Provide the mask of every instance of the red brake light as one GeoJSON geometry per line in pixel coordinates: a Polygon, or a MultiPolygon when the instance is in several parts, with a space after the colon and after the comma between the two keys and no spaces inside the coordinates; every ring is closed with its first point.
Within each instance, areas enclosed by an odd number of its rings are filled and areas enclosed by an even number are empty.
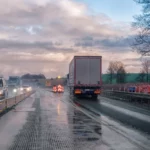
{"type": "Polygon", "coordinates": [[[100,94],[100,90],[98,89],[93,92],[96,94],[100,94]]]}
{"type": "Polygon", "coordinates": [[[75,92],[75,94],[81,94],[81,90],[80,89],[76,89],[75,92]]]}

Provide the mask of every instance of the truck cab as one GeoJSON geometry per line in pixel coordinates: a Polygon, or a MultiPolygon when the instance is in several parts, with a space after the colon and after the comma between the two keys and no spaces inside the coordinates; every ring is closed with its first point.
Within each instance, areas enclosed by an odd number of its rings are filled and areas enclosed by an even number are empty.
{"type": "Polygon", "coordinates": [[[16,96],[16,94],[20,94],[21,92],[22,86],[22,82],[20,77],[18,76],[10,76],[8,81],[8,85],[10,92],[13,97],[14,93],[16,96]]]}

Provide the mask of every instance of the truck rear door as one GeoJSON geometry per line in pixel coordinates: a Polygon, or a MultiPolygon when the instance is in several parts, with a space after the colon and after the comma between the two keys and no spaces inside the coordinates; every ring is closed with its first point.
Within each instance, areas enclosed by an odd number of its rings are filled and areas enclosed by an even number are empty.
{"type": "Polygon", "coordinates": [[[75,67],[75,78],[76,84],[82,84],[83,85],[90,84],[89,68],[89,59],[87,58],[76,58],[75,64],[76,62],[75,67]]]}
{"type": "Polygon", "coordinates": [[[100,80],[101,76],[101,60],[98,58],[91,58],[93,59],[89,59],[89,74],[90,78],[89,76],[90,81],[89,81],[91,85],[95,85],[100,84],[101,80],[100,82],[101,78],[100,80]]]}
{"type": "Polygon", "coordinates": [[[101,83],[101,57],[94,57],[90,56],[88,57],[77,57],[75,61],[75,79],[77,86],[78,84],[85,85],[97,85],[101,83]]]}

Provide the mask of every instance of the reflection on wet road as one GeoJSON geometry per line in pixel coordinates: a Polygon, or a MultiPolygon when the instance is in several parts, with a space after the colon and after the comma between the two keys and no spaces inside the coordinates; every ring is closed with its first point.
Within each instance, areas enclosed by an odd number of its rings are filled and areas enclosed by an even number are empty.
{"type": "Polygon", "coordinates": [[[94,101],[90,99],[84,98],[80,99],[74,98],[74,101],[79,103],[81,105],[93,111],[95,111],[98,113],[102,113],[114,119],[134,127],[150,134],[150,110],[146,110],[129,104],[124,102],[114,100],[102,97],[98,98],[100,99],[94,101]]]}
{"type": "MultiPolygon", "coordinates": [[[[5,123],[10,124],[11,127],[11,122],[8,121],[9,117],[13,112],[13,116],[20,120],[17,120],[17,124],[21,124],[19,128],[15,134],[12,134],[12,138],[11,142],[6,138],[8,145],[5,149],[12,150],[56,150],[101,150],[99,149],[106,150],[144,150],[149,149],[149,145],[147,137],[140,135],[141,141],[145,140],[139,145],[134,141],[129,140],[127,136],[123,132],[122,134],[113,129],[108,127],[111,124],[102,123],[100,122],[103,120],[103,116],[96,116],[92,115],[92,118],[89,112],[82,109],[82,110],[77,106],[70,102],[70,98],[68,93],[60,94],[56,94],[43,90],[39,90],[32,97],[26,100],[21,104],[18,105],[16,109],[1,117],[6,121],[5,123]],[[19,117],[17,118],[18,114],[27,116],[22,118],[19,117]],[[24,120],[24,124],[20,123],[22,119],[24,120]],[[24,108],[22,104],[24,103],[24,108]],[[6,117],[7,115],[7,119],[4,119],[6,117]]],[[[0,127],[0,135],[2,131],[2,127],[0,127]]],[[[3,130],[3,133],[9,133],[3,130]]],[[[0,150],[2,143],[0,141],[0,150]]],[[[128,129],[125,130],[128,131],[128,129]]]]}
{"type": "Polygon", "coordinates": [[[101,129],[101,128],[99,124],[92,122],[92,119],[88,117],[73,107],[68,103],[68,105],[67,105],[61,101],[62,95],[52,95],[51,93],[47,92],[43,93],[41,92],[38,98],[37,94],[36,97],[32,107],[36,109],[33,111],[29,112],[26,122],[18,134],[15,138],[14,143],[10,146],[9,150],[17,150],[34,149],[42,149],[46,150],[53,149],[83,149],[81,150],[93,149],[97,143],[101,143],[101,136],[94,131],[101,129]]]}

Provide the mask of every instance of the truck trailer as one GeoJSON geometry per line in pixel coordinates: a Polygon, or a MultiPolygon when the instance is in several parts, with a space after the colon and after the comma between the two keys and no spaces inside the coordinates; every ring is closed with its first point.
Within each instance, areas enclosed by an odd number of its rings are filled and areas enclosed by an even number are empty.
{"type": "Polygon", "coordinates": [[[69,68],[69,75],[68,84],[70,91],[70,93],[74,95],[75,96],[86,96],[88,95],[93,97],[91,98],[97,98],[100,93],[101,93],[102,79],[102,56],[74,56],[74,57],[70,63],[69,68]]]}

